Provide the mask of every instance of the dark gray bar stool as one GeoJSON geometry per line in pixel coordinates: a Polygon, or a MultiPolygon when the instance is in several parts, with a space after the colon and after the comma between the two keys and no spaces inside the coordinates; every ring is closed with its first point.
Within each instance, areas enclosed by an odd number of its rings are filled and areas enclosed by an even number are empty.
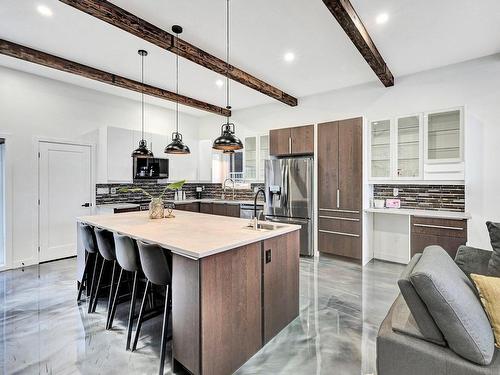
{"type": "Polygon", "coordinates": [[[127,236],[114,233],[114,238],[116,254],[116,260],[121,268],[120,271],[118,281],[113,300],[110,317],[109,317],[107,329],[111,329],[113,322],[123,274],[123,271],[133,273],[134,276],[128,323],[128,327],[126,349],[129,351],[132,332],[132,328],[135,311],[135,305],[137,290],[138,278],[138,274],[141,269],[140,261],[136,243],[133,239],[127,236]]]}
{"type": "Polygon", "coordinates": [[[94,229],[98,247],[98,250],[103,259],[95,291],[93,298],[92,308],[91,312],[95,312],[103,273],[106,263],[112,262],[112,273],[109,290],[107,314],[107,323],[110,317],[112,298],[114,287],[116,264],[116,258],[114,238],[113,233],[104,229],[96,228],[94,229]]]}
{"type": "Polygon", "coordinates": [[[87,254],[82,278],[80,284],[78,292],[77,301],[80,301],[82,293],[84,286],[90,298],[89,303],[89,313],[92,302],[92,291],[94,286],[97,267],[99,258],[98,253],[98,248],[93,228],[91,226],[84,223],[79,223],[78,225],[83,246],[87,254]],[[92,278],[90,282],[90,290],[89,287],[88,272],[92,261],[91,258],[94,258],[94,262],[93,273],[92,278]]]}
{"type": "Polygon", "coordinates": [[[138,240],[137,244],[138,246],[142,269],[147,279],[145,292],[142,301],[132,351],[135,350],[140,332],[144,315],[144,311],[149,288],[151,287],[151,284],[160,286],[165,288],[165,302],[163,318],[163,325],[161,341],[160,358],[160,368],[159,373],[163,375],[167,338],[169,317],[171,302],[171,258],[166,250],[155,244],[148,244],[138,240]]]}

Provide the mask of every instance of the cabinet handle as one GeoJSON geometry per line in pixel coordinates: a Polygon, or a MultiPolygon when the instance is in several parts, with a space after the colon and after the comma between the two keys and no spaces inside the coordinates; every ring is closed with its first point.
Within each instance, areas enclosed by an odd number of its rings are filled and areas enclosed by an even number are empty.
{"type": "Polygon", "coordinates": [[[353,218],[347,218],[331,216],[327,216],[319,215],[319,218],[329,219],[336,220],[352,221],[359,222],[360,220],[361,219],[353,218]]]}
{"type": "Polygon", "coordinates": [[[323,208],[319,208],[320,211],[338,212],[345,213],[349,213],[358,214],[359,212],[360,211],[352,210],[337,209],[323,208]]]}
{"type": "Polygon", "coordinates": [[[455,230],[459,231],[463,231],[465,229],[460,227],[442,226],[438,225],[422,224],[413,224],[414,226],[419,227],[431,228],[442,229],[455,230]]]}
{"type": "Polygon", "coordinates": [[[360,236],[360,235],[348,233],[342,232],[331,231],[325,230],[319,230],[319,232],[327,233],[332,234],[340,235],[344,236],[355,237],[359,238],[360,236]]]}
{"type": "Polygon", "coordinates": [[[288,139],[288,144],[289,152],[291,155],[292,151],[292,140],[290,136],[288,139]]]}

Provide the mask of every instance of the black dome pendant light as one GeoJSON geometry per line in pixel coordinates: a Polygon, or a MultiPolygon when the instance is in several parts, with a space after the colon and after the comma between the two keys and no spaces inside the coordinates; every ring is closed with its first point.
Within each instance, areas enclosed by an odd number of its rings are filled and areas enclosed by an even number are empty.
{"type": "MultiPolygon", "coordinates": [[[[179,103],[177,98],[176,103],[176,131],[172,133],[172,142],[165,148],[164,152],[168,154],[190,154],[190,150],[188,146],[183,143],[182,138],[182,134],[179,133],[179,103]]],[[[179,95],[179,56],[180,55],[176,54],[176,94],[179,95]]],[[[176,35],[176,42],[178,41],[178,37],[181,32],[182,34],[183,28],[178,25],[173,25],[172,30],[176,35]]]]}
{"type": "MultiPolygon", "coordinates": [[[[147,147],[147,142],[144,138],[144,92],[142,87],[141,89],[141,131],[141,139],[139,142],[139,147],[133,151],[131,156],[135,158],[153,158],[154,156],[152,152],[147,147]]],[[[148,53],[144,50],[139,50],[138,53],[141,57],[141,80],[144,85],[144,58],[148,53]]]]}
{"type": "MultiPolygon", "coordinates": [[[[226,122],[221,127],[221,135],[213,141],[213,149],[224,151],[226,153],[237,150],[243,149],[243,145],[240,139],[235,136],[235,124],[229,122],[229,115],[226,122]]],[[[229,38],[230,34],[230,21],[229,0],[227,0],[226,3],[226,103],[226,107],[229,111],[231,109],[230,102],[230,96],[229,63],[229,50],[230,42],[229,38]]]]}

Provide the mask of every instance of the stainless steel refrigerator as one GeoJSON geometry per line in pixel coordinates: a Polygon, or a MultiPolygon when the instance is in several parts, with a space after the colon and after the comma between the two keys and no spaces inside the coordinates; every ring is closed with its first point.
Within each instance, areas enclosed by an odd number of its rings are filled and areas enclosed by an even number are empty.
{"type": "Polygon", "coordinates": [[[314,252],[313,241],[313,158],[309,157],[300,157],[296,158],[289,158],[265,160],[265,182],[266,204],[265,212],[266,220],[301,225],[300,238],[300,255],[313,256],[314,252]]]}

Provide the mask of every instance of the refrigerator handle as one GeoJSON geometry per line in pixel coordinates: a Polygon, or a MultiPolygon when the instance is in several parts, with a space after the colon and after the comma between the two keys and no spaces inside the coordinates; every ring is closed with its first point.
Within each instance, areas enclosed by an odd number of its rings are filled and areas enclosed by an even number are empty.
{"type": "Polygon", "coordinates": [[[337,188],[337,208],[341,207],[340,206],[340,189],[337,188]]]}

